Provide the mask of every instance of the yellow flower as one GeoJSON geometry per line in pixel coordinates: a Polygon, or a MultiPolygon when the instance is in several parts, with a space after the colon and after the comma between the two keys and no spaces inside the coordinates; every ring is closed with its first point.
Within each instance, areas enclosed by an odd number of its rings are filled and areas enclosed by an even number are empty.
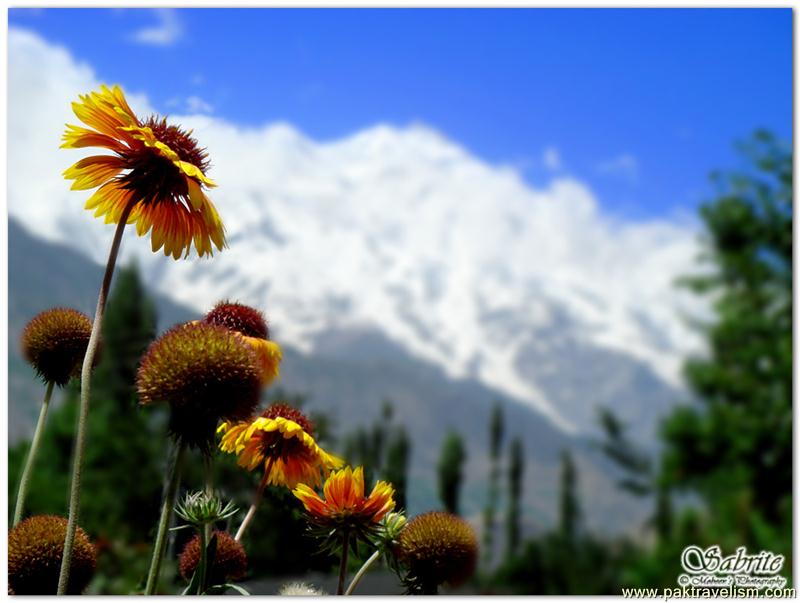
{"type": "Polygon", "coordinates": [[[323,493],[324,499],[308,486],[300,483],[292,492],[303,504],[315,523],[329,527],[362,527],[369,524],[376,524],[395,507],[394,490],[391,484],[378,480],[369,496],[365,496],[363,467],[357,467],[354,472],[349,466],[331,474],[324,484],[323,493]]]}
{"type": "Polygon", "coordinates": [[[95,155],[82,159],[64,172],[65,179],[73,180],[72,190],[86,190],[99,187],[86,203],[86,209],[95,210],[95,217],[105,216],[105,223],[120,223],[128,206],[132,206],[126,223],[136,225],[137,234],[141,236],[150,231],[153,252],[163,248],[165,255],[179,259],[182,255],[187,256],[193,242],[199,256],[213,255],[212,242],[220,250],[226,246],[223,224],[213,204],[205,194],[203,188],[217,185],[205,175],[208,167],[207,154],[187,132],[154,116],[142,121],[131,110],[120,87],[102,86],[99,90],[80,97],[72,106],[77,117],[90,128],[68,125],[63,137],[62,148],[100,147],[112,151],[114,155],[95,155]]]}
{"type": "Polygon", "coordinates": [[[293,488],[300,483],[320,484],[320,471],[327,475],[329,471],[342,465],[344,461],[328,453],[318,446],[313,437],[313,427],[310,421],[300,412],[284,404],[276,404],[271,406],[258,417],[248,422],[232,423],[228,422],[222,423],[217,432],[223,434],[219,447],[223,452],[237,454],[239,465],[251,471],[263,465],[265,472],[261,485],[275,485],[293,488]]]}

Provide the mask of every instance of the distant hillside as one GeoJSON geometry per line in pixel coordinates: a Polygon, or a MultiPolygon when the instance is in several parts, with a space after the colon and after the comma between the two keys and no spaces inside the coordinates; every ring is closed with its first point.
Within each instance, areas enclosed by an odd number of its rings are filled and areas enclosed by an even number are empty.
{"type": "MultiPolygon", "coordinates": [[[[592,525],[605,531],[614,531],[634,525],[644,514],[641,504],[614,490],[611,468],[583,441],[565,434],[531,407],[508,398],[472,379],[449,379],[440,367],[417,359],[377,331],[337,330],[319,335],[309,356],[287,346],[279,385],[289,391],[308,395],[310,407],[330,414],[335,432],[340,436],[358,425],[371,424],[379,414],[381,400],[392,399],[396,422],[405,424],[412,439],[412,477],[408,505],[413,513],[436,505],[435,466],[444,435],[450,427],[460,432],[469,448],[463,497],[464,512],[476,519],[485,500],[487,424],[491,402],[503,398],[509,436],[522,436],[526,452],[526,476],[524,488],[526,530],[538,529],[553,522],[557,506],[558,457],[563,447],[576,450],[584,499],[593,503],[585,511],[592,525]]],[[[43,388],[19,356],[18,342],[22,327],[35,314],[54,305],[73,306],[92,315],[102,268],[62,245],[48,243],[33,237],[11,218],[9,222],[9,437],[11,441],[31,433],[43,388]]],[[[196,313],[155,294],[160,330],[182,321],[198,318],[196,313]]]]}

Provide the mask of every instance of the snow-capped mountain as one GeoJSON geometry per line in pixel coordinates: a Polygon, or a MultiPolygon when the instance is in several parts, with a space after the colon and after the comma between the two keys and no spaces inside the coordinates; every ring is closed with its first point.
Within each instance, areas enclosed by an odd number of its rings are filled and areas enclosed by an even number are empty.
{"type": "MultiPolygon", "coordinates": [[[[467,376],[532,405],[566,431],[587,430],[593,423],[596,403],[612,406],[629,419],[646,424],[675,397],[682,358],[701,348],[682,317],[701,311],[693,300],[674,286],[675,277],[692,271],[698,253],[695,226],[672,219],[632,223],[606,215],[588,186],[571,176],[556,176],[540,189],[526,183],[515,169],[488,164],[429,127],[379,125],[335,141],[316,142],[285,123],[243,128],[211,116],[174,117],[193,132],[212,157],[211,175],[220,185],[210,193],[226,224],[230,248],[210,259],[177,261],[150,253],[148,241],[126,232],[123,256],[137,256],[148,284],[182,304],[204,311],[223,298],[235,299],[265,309],[275,338],[310,354],[328,332],[372,327],[418,358],[437,364],[453,377],[467,376]]],[[[69,244],[97,261],[104,261],[113,229],[82,209],[87,193],[69,192],[59,173],[84,155],[57,149],[64,122],[76,123],[69,111],[70,101],[99,83],[90,69],[31,34],[12,29],[9,38],[9,213],[40,237],[69,244]]],[[[147,99],[132,97],[133,108],[148,113],[147,99]]]]}

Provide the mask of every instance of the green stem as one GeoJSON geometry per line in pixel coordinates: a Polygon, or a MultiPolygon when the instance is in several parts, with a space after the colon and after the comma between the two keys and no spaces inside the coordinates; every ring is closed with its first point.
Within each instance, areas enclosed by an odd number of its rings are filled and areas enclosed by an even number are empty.
{"type": "Polygon", "coordinates": [[[45,394],[37,424],[33,437],[27,459],[22,474],[17,496],[13,525],[15,526],[21,521],[24,509],[24,505],[30,481],[35,458],[39,447],[41,436],[43,432],[50,401],[54,386],[54,381],[48,381],[45,394]]]}
{"type": "Polygon", "coordinates": [[[170,462],[167,471],[163,504],[156,538],[154,545],[153,555],[146,582],[145,594],[150,595],[154,594],[157,584],[166,545],[169,523],[175,503],[180,477],[180,467],[186,447],[183,441],[179,439],[173,446],[170,462]]]}
{"type": "Polygon", "coordinates": [[[354,577],[344,594],[345,595],[351,595],[371,565],[380,557],[381,549],[377,549],[365,562],[354,577]]]}
{"type": "Polygon", "coordinates": [[[208,524],[199,531],[201,558],[199,565],[199,578],[197,595],[201,595],[205,592],[206,586],[206,576],[208,572],[207,564],[208,562],[207,547],[208,541],[207,532],[208,524]]]}
{"type": "Polygon", "coordinates": [[[345,528],[342,538],[342,554],[340,566],[337,591],[337,595],[342,595],[344,591],[344,584],[346,576],[347,563],[349,547],[349,531],[345,528]]]}
{"type": "Polygon", "coordinates": [[[85,445],[90,396],[90,387],[91,373],[99,340],[105,305],[109,290],[123,233],[130,213],[135,203],[132,199],[122,211],[112,242],[100,291],[91,332],[83,362],[81,376],[80,406],[77,430],[74,443],[73,464],[69,504],[69,514],[59,578],[57,594],[62,596],[67,590],[74,542],[80,506],[80,495],[83,454],[85,445]]]}
{"type": "MultiPolygon", "coordinates": [[[[211,523],[206,523],[200,532],[201,556],[202,554],[200,578],[200,591],[196,594],[201,594],[205,592],[206,576],[211,572],[207,566],[208,562],[207,546],[211,539],[213,526],[211,523]]],[[[210,452],[207,454],[203,453],[204,477],[204,487],[206,495],[210,497],[213,493],[213,460],[210,452]]]]}

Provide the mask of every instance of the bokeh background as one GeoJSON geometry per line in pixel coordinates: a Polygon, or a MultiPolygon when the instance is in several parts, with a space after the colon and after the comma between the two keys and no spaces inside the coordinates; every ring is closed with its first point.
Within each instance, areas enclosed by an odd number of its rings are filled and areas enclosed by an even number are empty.
{"type": "MultiPolygon", "coordinates": [[[[479,573],[460,593],[619,593],[623,586],[675,586],[683,546],[717,544],[732,554],[738,546],[786,554],[785,576],[791,569],[792,16],[790,9],[738,10],[405,10],[161,9],[10,9],[8,35],[9,491],[12,498],[44,389],[19,355],[18,336],[31,316],[57,304],[92,312],[111,230],[82,209],[86,193],[70,192],[60,173],[82,154],[58,149],[64,124],[75,121],[69,102],[102,83],[123,85],[137,114],[162,113],[189,128],[208,150],[218,187],[212,195],[228,229],[230,249],[209,260],[175,261],[150,253],[148,241],[127,235],[104,329],[106,355],[96,377],[81,524],[101,545],[100,565],[91,592],[124,593],[135,591],[146,570],[158,509],[166,445],[163,415],[138,408],[132,384],[139,355],[156,334],[178,322],[196,319],[223,298],[262,308],[285,355],[281,378],[264,396],[301,404],[313,417],[326,448],[366,465],[369,479],[390,478],[410,515],[445,507],[470,520],[482,544],[479,573]]],[[[251,592],[272,594],[287,578],[306,576],[327,585],[336,560],[313,553],[296,500],[275,489],[260,512],[248,541],[251,592]]],[[[57,397],[30,497],[31,511],[64,514],[76,395],[74,386],[57,397]]],[[[256,479],[221,457],[216,465],[218,487],[245,509],[256,479]]],[[[401,592],[392,575],[380,569],[365,579],[364,592],[401,592]]],[[[200,463],[187,465],[184,488],[200,487],[200,463]]],[[[173,566],[165,571],[164,592],[180,588],[173,566]]]]}

